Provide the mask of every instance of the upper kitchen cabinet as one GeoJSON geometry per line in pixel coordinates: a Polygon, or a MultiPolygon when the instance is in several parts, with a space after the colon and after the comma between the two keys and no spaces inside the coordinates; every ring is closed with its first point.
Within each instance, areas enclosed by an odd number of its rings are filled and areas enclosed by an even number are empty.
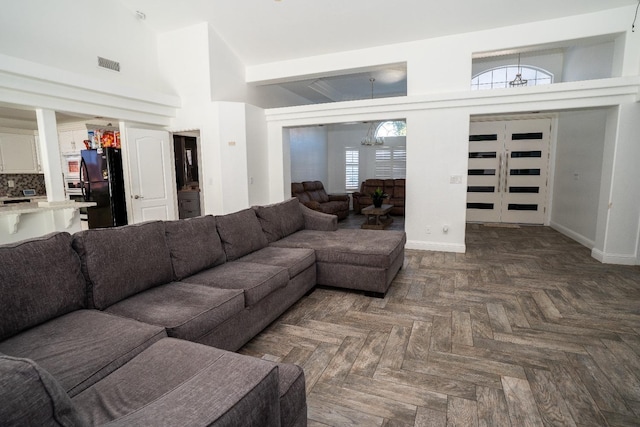
{"type": "Polygon", "coordinates": [[[32,173],[41,173],[41,169],[39,163],[35,136],[33,132],[17,133],[0,132],[0,173],[5,174],[32,173]]]}
{"type": "Polygon", "coordinates": [[[84,125],[82,128],[73,130],[60,130],[60,126],[59,129],[58,134],[60,153],[68,155],[73,154],[78,155],[82,149],[86,149],[83,141],[88,138],[87,129],[84,125]]]}

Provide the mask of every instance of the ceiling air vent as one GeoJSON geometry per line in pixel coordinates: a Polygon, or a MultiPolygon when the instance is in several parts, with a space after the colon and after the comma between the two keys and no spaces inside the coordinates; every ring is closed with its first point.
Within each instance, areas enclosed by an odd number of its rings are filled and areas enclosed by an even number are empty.
{"type": "Polygon", "coordinates": [[[118,72],[120,72],[120,63],[116,61],[110,60],[102,57],[98,57],[98,66],[104,68],[118,72]]]}

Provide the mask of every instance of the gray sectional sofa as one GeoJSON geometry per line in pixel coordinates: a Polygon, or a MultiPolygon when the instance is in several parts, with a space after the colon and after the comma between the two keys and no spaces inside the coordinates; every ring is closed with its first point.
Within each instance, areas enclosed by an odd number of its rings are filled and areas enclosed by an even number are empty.
{"type": "Polygon", "coordinates": [[[404,261],[405,233],[358,230],[337,230],[337,217],[312,211],[293,199],[281,203],[248,209],[228,215],[200,217],[175,221],[157,221],[106,229],[88,230],[74,234],[60,233],[0,247],[0,400],[0,425],[221,425],[306,426],[305,376],[299,366],[261,360],[233,353],[318,284],[344,287],[384,294],[404,261]]]}

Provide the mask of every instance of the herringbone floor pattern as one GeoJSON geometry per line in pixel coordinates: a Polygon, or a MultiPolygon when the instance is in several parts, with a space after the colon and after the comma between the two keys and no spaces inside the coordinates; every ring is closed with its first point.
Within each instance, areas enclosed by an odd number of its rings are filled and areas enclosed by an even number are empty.
{"type": "Polygon", "coordinates": [[[309,426],[556,426],[640,426],[640,268],[604,265],[591,258],[589,250],[547,227],[494,228],[470,224],[467,231],[467,254],[457,254],[406,250],[406,262],[384,299],[369,298],[360,293],[321,288],[304,298],[242,349],[242,353],[277,361],[293,362],[303,367],[306,377],[309,426]]]}

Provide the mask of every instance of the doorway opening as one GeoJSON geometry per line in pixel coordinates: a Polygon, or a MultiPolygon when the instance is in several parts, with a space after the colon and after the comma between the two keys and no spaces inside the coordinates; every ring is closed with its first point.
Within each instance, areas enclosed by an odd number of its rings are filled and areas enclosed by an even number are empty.
{"type": "Polygon", "coordinates": [[[198,142],[197,133],[173,134],[175,166],[175,172],[177,193],[178,211],[180,219],[195,217],[201,215],[200,190],[199,167],[198,142]]]}

